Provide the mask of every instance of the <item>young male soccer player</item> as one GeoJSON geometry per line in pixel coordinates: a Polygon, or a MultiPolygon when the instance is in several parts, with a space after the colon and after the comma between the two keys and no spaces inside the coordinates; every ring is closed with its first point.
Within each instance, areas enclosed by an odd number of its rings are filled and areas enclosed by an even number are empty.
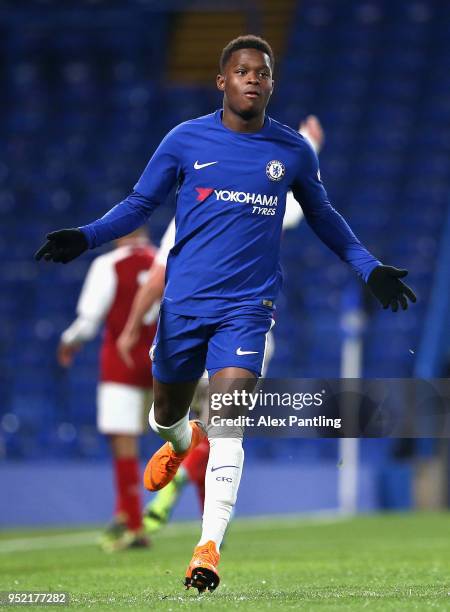
{"type": "MultiPolygon", "coordinates": [[[[272,315],[281,281],[279,246],[286,194],[290,188],[304,211],[305,218],[320,239],[353,268],[369,286],[384,308],[407,309],[407,297],[415,302],[414,293],[400,280],[408,271],[383,265],[361,245],[342,217],[331,206],[320,177],[317,156],[300,134],[267,116],[265,110],[273,90],[274,55],[267,42],[255,36],[244,36],[231,41],[222,51],[217,86],[223,93],[223,109],[176,126],[161,142],[131,194],[100,219],[80,228],[51,232],[35,257],[66,263],[85,251],[125,234],[143,223],[165,198],[173,184],[178,184],[176,243],[168,259],[166,287],[153,349],[154,403],[150,413],[150,425],[167,443],[150,459],[144,474],[145,487],[156,492],[173,479],[181,462],[206,435],[200,423],[189,422],[188,411],[197,383],[206,365],[213,390],[227,379],[229,391],[253,388],[262,368],[266,335],[272,324],[272,315]]],[[[235,502],[243,466],[242,429],[208,426],[210,448],[201,539],[186,572],[185,584],[202,590],[217,588],[219,548],[235,502]]]]}
{"type": "Polygon", "coordinates": [[[71,367],[75,354],[85,342],[91,340],[97,333],[101,325],[105,324],[100,355],[100,380],[97,390],[97,425],[100,432],[108,436],[113,457],[114,479],[116,498],[114,518],[101,540],[102,547],[109,552],[130,548],[140,548],[149,546],[149,541],[143,532],[138,449],[138,436],[145,431],[145,408],[151,397],[152,378],[148,350],[150,340],[155,335],[158,304],[146,311],[133,348],[130,354],[133,363],[129,368],[119,356],[116,341],[122,330],[135,295],[138,290],[155,258],[155,251],[144,228],[140,228],[131,234],[117,240],[115,249],[96,258],[89,268],[77,306],[77,318],[62,334],[58,350],[58,362],[64,367],[71,367]]]}
{"type": "MultiPolygon", "coordinates": [[[[162,298],[165,282],[165,272],[168,256],[175,243],[176,230],[174,218],[167,227],[145,283],[141,286],[135,295],[128,319],[117,341],[117,350],[126,364],[133,367],[131,352],[141,336],[144,316],[162,298]]],[[[168,520],[184,486],[190,481],[196,487],[202,512],[204,504],[206,471],[209,455],[209,444],[206,438],[185,458],[173,480],[165,487],[159,491],[145,509],[143,520],[147,533],[152,534],[159,530],[168,520]]],[[[323,146],[324,132],[321,124],[317,117],[310,115],[299,124],[299,133],[310,143],[317,155],[323,146]]],[[[283,230],[297,227],[302,218],[301,209],[290,191],[286,199],[286,207],[282,226],[283,230]]],[[[274,340],[271,332],[268,333],[264,365],[267,370],[274,348],[274,340]]],[[[204,402],[209,400],[205,392],[199,399],[198,389],[205,391],[203,385],[197,388],[196,405],[205,412],[204,402]]]]}

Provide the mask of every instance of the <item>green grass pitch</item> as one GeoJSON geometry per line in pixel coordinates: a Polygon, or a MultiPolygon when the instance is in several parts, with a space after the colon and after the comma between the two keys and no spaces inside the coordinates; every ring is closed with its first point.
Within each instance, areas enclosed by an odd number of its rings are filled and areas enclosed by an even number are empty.
{"type": "MultiPolygon", "coordinates": [[[[95,532],[77,531],[4,531],[0,537],[0,591],[68,591],[71,597],[69,609],[116,610],[162,610],[174,612],[180,610],[256,610],[378,610],[382,611],[417,610],[450,610],[450,518],[445,514],[368,515],[350,519],[324,519],[278,518],[234,521],[227,537],[220,566],[222,582],[216,592],[198,596],[195,590],[185,591],[182,585],[183,575],[199,533],[199,525],[179,523],[169,526],[155,538],[152,549],[122,552],[111,555],[104,554],[95,546],[95,532]]],[[[39,606],[39,609],[61,609],[61,606],[39,606]]]]}

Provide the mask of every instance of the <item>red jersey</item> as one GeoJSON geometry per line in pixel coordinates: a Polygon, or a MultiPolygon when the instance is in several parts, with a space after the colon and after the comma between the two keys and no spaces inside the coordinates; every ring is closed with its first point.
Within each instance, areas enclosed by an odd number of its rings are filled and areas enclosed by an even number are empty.
{"type": "Polygon", "coordinates": [[[145,317],[139,340],[131,352],[135,367],[129,368],[121,359],[116,347],[116,342],[127,321],[135,295],[139,287],[146,279],[148,271],[152,264],[156,253],[155,249],[146,243],[137,242],[117,248],[110,252],[95,259],[92,263],[87,275],[77,306],[78,319],[65,331],[62,337],[63,341],[68,343],[83,342],[94,336],[103,321],[105,324],[100,355],[100,380],[147,388],[152,387],[151,365],[149,350],[156,332],[156,321],[160,304],[155,305],[145,317]]]}

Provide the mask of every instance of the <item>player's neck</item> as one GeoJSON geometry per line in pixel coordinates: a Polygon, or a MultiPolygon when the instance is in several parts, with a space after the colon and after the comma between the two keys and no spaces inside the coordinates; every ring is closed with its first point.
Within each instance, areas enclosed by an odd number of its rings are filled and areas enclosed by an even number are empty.
{"type": "Polygon", "coordinates": [[[235,113],[228,107],[224,106],[222,118],[222,122],[227,128],[240,133],[252,133],[260,131],[264,125],[265,117],[264,111],[261,115],[258,115],[249,119],[245,119],[239,115],[235,113]]]}

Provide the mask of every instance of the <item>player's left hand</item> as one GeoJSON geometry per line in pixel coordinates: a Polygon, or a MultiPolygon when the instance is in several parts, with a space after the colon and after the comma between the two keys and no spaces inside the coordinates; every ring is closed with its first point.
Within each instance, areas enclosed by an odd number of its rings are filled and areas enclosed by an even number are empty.
{"type": "Polygon", "coordinates": [[[407,297],[411,302],[415,303],[417,299],[412,289],[399,279],[407,277],[408,271],[404,269],[400,269],[390,266],[379,265],[375,268],[368,277],[367,284],[376,298],[377,298],[385,310],[390,307],[394,313],[398,311],[399,304],[404,311],[408,308],[408,304],[407,297]]]}

